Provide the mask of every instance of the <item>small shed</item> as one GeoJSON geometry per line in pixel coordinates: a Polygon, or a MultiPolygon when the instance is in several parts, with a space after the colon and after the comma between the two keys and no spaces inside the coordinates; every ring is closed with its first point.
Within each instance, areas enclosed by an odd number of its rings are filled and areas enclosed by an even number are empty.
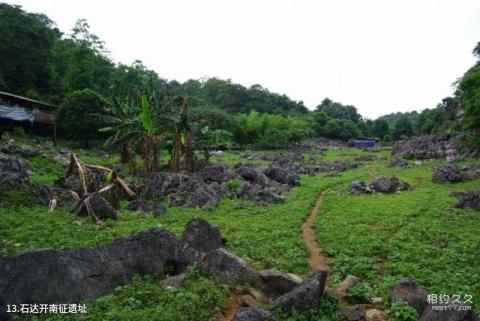
{"type": "Polygon", "coordinates": [[[379,143],[379,139],[377,138],[357,137],[359,138],[352,139],[350,142],[351,146],[358,148],[373,148],[378,147],[379,143]]]}
{"type": "Polygon", "coordinates": [[[42,102],[28,98],[5,92],[0,91],[0,131],[8,130],[19,126],[24,128],[27,132],[31,134],[35,133],[41,135],[47,135],[55,139],[56,135],[55,116],[55,106],[42,102]]]}

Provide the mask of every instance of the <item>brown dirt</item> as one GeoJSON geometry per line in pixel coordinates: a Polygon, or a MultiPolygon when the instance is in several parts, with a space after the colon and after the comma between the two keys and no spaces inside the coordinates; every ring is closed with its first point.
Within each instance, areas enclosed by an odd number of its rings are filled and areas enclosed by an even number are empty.
{"type": "MultiPolygon", "coordinates": [[[[322,192],[317,198],[308,218],[301,226],[302,234],[306,245],[310,253],[309,262],[310,268],[313,272],[318,269],[329,270],[330,268],[327,258],[321,254],[321,250],[317,242],[314,230],[313,229],[313,222],[317,215],[324,196],[322,192]]],[[[241,306],[242,296],[246,294],[239,290],[235,290],[230,293],[227,306],[222,313],[218,313],[217,321],[231,321],[236,312],[241,306]]]]}
{"type": "Polygon", "coordinates": [[[241,303],[241,300],[242,296],[246,293],[236,292],[238,291],[234,291],[232,292],[231,292],[229,297],[227,306],[223,312],[223,313],[219,314],[217,321],[231,321],[236,312],[240,307],[241,303]]]}
{"type": "Polygon", "coordinates": [[[323,192],[317,198],[308,218],[302,225],[301,227],[303,238],[308,249],[310,253],[309,262],[310,268],[313,272],[318,269],[321,269],[329,271],[330,269],[329,263],[327,257],[323,256],[319,246],[317,242],[315,233],[313,229],[313,223],[318,213],[319,208],[324,198],[323,192]]]}

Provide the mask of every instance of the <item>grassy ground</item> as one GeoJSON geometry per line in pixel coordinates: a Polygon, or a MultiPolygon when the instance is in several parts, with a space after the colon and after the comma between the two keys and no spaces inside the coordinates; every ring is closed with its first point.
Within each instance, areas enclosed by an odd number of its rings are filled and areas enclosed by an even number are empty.
{"type": "Polygon", "coordinates": [[[327,195],[315,223],[316,232],[326,254],[332,257],[333,270],[332,281],[337,282],[348,274],[360,276],[363,281],[351,291],[352,301],[361,297],[381,296],[386,299],[390,287],[401,277],[410,277],[419,281],[430,293],[472,295],[477,305],[480,299],[480,275],[477,270],[480,263],[480,221],[477,211],[451,208],[457,201],[448,194],[455,190],[467,190],[480,187],[480,180],[448,185],[442,185],[431,182],[432,168],[440,162],[427,162],[420,166],[415,166],[404,169],[387,168],[387,161],[367,162],[363,169],[349,172],[343,176],[368,181],[377,175],[393,175],[410,183],[412,190],[392,195],[379,194],[355,196],[346,191],[351,179],[341,182],[328,190],[327,195]]]}
{"type": "MultiPolygon", "coordinates": [[[[119,236],[128,235],[135,231],[151,227],[161,227],[180,235],[187,221],[194,216],[200,216],[219,227],[228,241],[228,250],[242,257],[258,269],[272,268],[305,276],[308,272],[308,253],[300,233],[300,224],[307,217],[317,195],[324,190],[326,195],[315,224],[318,240],[332,260],[332,279],[333,285],[347,274],[354,274],[362,278],[362,282],[350,292],[351,300],[379,295],[387,299],[387,290],[395,281],[404,276],[416,278],[433,293],[460,294],[472,294],[477,301],[480,296],[480,276],[478,272],[480,243],[478,214],[470,210],[451,209],[456,200],[448,195],[452,190],[479,188],[479,180],[447,186],[431,183],[431,170],[436,162],[428,162],[421,166],[404,169],[389,169],[387,159],[367,162],[360,168],[344,172],[340,177],[304,176],[301,180],[302,185],[292,190],[284,203],[262,207],[247,201],[229,199],[222,201],[218,207],[208,210],[168,208],[167,214],[158,219],[124,210],[119,221],[108,220],[102,225],[96,225],[88,219],[72,216],[65,208],[49,214],[43,206],[25,207],[20,203],[0,209],[0,250],[4,253],[12,253],[35,248],[72,248],[82,244],[93,245],[103,244],[119,236]],[[351,181],[357,179],[369,181],[377,174],[394,175],[412,184],[412,190],[393,195],[376,195],[354,196],[345,192],[351,181]]],[[[216,310],[225,306],[227,289],[216,281],[208,280],[193,270],[186,284],[178,290],[165,290],[157,278],[138,279],[112,294],[88,303],[89,312],[84,320],[210,320],[216,310]]],[[[35,173],[34,180],[50,184],[65,168],[61,165],[52,165],[51,158],[55,155],[53,150],[49,155],[28,160],[35,173]]],[[[317,320],[319,315],[327,315],[323,320],[333,320],[334,306],[326,304],[318,311],[281,317],[281,320],[317,320]]],[[[328,151],[324,158],[328,160],[341,159],[349,160],[366,152],[337,149],[328,151]]],[[[84,151],[76,150],[81,158],[93,163],[101,161],[97,155],[84,151]]],[[[239,160],[238,155],[227,154],[222,158],[231,165],[239,160]]],[[[388,152],[379,152],[375,156],[390,158],[388,152]]],[[[213,161],[222,160],[215,156],[213,161]]],[[[101,160],[105,164],[110,160],[101,160]]]]}

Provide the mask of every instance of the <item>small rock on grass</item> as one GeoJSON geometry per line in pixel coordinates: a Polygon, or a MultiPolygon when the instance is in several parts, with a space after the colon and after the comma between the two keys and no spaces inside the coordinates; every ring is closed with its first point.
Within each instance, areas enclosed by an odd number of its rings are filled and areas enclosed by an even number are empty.
{"type": "Polygon", "coordinates": [[[387,316],[385,312],[375,309],[370,309],[366,311],[366,321],[383,321],[387,320],[387,316]]]}
{"type": "Polygon", "coordinates": [[[238,309],[234,316],[232,320],[233,321],[275,321],[277,320],[271,313],[261,309],[253,307],[249,307],[245,308],[238,309]]]}
{"type": "Polygon", "coordinates": [[[415,280],[404,278],[397,282],[392,288],[390,294],[390,298],[392,303],[401,300],[405,301],[417,311],[420,316],[423,312],[428,305],[427,298],[428,296],[426,292],[415,280]]]}
{"type": "Polygon", "coordinates": [[[337,311],[337,315],[342,319],[348,321],[364,321],[366,320],[365,315],[365,310],[363,305],[353,305],[355,306],[350,306],[342,308],[337,311]]]}
{"type": "Polygon", "coordinates": [[[177,288],[181,286],[186,277],[186,274],[184,273],[180,273],[180,274],[168,277],[164,282],[165,287],[168,288],[177,288]]]}
{"type": "Polygon", "coordinates": [[[347,294],[348,289],[353,286],[359,282],[359,278],[353,275],[349,275],[341,282],[340,282],[336,289],[335,293],[335,297],[338,299],[344,298],[347,294]]]}
{"type": "Polygon", "coordinates": [[[371,299],[371,303],[375,305],[378,305],[383,303],[383,298],[379,297],[374,297],[371,299]]]}

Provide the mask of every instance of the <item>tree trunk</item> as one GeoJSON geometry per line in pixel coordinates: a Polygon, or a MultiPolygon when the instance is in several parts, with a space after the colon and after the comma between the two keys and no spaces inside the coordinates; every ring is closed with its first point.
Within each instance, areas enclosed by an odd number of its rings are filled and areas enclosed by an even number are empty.
{"type": "Polygon", "coordinates": [[[120,160],[122,164],[129,164],[129,161],[130,163],[132,157],[131,152],[130,145],[130,141],[127,141],[123,143],[122,144],[120,147],[120,152],[121,160],[120,160]]]}
{"type": "Polygon", "coordinates": [[[192,173],[194,170],[194,161],[193,148],[192,137],[190,132],[187,132],[185,135],[185,160],[187,164],[187,165],[192,173]]]}
{"type": "Polygon", "coordinates": [[[180,167],[180,159],[181,139],[180,134],[178,130],[178,128],[175,133],[174,141],[174,145],[171,156],[171,171],[175,173],[179,171],[180,167]]]}

